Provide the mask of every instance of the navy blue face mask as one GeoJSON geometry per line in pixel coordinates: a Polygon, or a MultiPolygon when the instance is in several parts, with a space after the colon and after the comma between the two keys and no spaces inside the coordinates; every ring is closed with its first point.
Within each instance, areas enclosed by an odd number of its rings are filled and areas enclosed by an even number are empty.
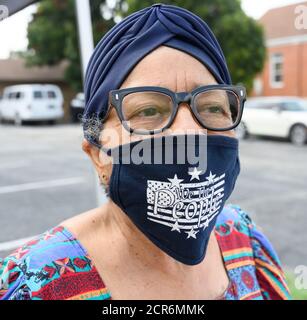
{"type": "Polygon", "coordinates": [[[156,137],[146,139],[151,147],[137,150],[143,157],[149,149],[151,153],[142,164],[131,160],[134,148],[138,148],[145,140],[122,145],[116,148],[107,150],[107,154],[112,156],[114,161],[109,190],[110,197],[132,221],[139,230],[159,248],[167,254],[178,261],[188,265],[195,265],[201,263],[205,257],[209,238],[215,224],[217,217],[233,190],[240,168],[238,153],[238,140],[227,136],[217,135],[206,135],[206,140],[200,139],[201,135],[193,135],[194,139],[188,139],[192,135],[156,137]],[[189,152],[185,151],[182,159],[182,149],[188,150],[192,143],[195,156],[207,158],[205,172],[196,164],[190,165],[189,152]],[[159,144],[154,143],[160,138],[159,144]],[[172,137],[171,148],[169,140],[172,137]],[[172,158],[173,164],[168,161],[172,158]]]}

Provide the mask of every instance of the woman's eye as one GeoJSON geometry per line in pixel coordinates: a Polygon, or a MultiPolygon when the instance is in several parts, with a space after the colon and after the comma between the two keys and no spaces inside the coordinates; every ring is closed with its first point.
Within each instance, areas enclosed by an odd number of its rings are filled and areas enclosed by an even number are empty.
{"type": "Polygon", "coordinates": [[[204,106],[200,108],[201,113],[202,112],[206,112],[215,114],[219,114],[224,113],[224,108],[221,106],[215,105],[211,105],[213,106],[204,106]]]}
{"type": "Polygon", "coordinates": [[[141,116],[147,117],[154,116],[158,113],[158,109],[155,107],[147,107],[143,109],[138,112],[138,115],[141,116]]]}
{"type": "Polygon", "coordinates": [[[209,106],[209,111],[212,113],[221,113],[223,112],[223,108],[219,106],[211,106],[210,108],[209,106]]]}
{"type": "Polygon", "coordinates": [[[149,106],[143,106],[134,110],[134,111],[130,116],[130,118],[138,117],[141,118],[160,117],[166,115],[167,113],[168,115],[169,109],[163,106],[147,105],[149,106]]]}

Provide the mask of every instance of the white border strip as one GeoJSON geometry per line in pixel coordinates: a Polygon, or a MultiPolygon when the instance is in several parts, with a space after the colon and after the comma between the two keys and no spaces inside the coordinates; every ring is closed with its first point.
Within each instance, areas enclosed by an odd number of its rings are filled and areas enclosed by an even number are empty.
{"type": "Polygon", "coordinates": [[[0,243],[0,252],[3,251],[11,251],[23,245],[27,242],[35,238],[37,236],[31,236],[33,237],[28,237],[19,239],[6,242],[4,242],[0,243]]]}
{"type": "Polygon", "coordinates": [[[12,193],[16,192],[33,190],[46,188],[53,187],[65,186],[69,185],[76,184],[84,183],[87,179],[83,177],[74,177],[72,178],[67,178],[63,179],[51,180],[36,182],[22,184],[6,186],[0,187],[0,195],[3,194],[12,193]]]}

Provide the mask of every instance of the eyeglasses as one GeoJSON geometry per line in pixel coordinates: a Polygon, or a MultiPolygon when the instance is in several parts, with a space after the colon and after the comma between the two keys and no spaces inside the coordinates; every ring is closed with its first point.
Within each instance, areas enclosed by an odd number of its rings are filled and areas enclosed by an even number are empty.
{"type": "Polygon", "coordinates": [[[109,91],[109,105],[107,114],[104,120],[105,121],[109,113],[112,106],[115,107],[118,116],[125,129],[132,133],[144,135],[159,133],[171,126],[176,115],[181,102],[187,102],[192,110],[192,114],[196,121],[205,129],[215,131],[226,131],[236,128],[240,122],[246,97],[246,89],[242,86],[238,86],[219,84],[214,85],[202,86],[190,92],[174,92],[166,88],[153,86],[146,86],[127,88],[109,91]]]}

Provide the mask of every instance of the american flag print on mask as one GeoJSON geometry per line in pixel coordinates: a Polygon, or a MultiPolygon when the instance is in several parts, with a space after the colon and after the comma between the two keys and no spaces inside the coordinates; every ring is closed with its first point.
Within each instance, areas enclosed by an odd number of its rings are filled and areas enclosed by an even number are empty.
{"type": "Polygon", "coordinates": [[[190,181],[186,181],[176,174],[165,181],[147,180],[147,218],[151,221],[165,226],[172,232],[177,232],[182,234],[185,239],[197,239],[197,234],[207,229],[209,224],[220,211],[224,195],[225,173],[218,176],[210,171],[208,175],[200,178],[201,172],[195,168],[187,173],[190,175],[190,181]]]}

